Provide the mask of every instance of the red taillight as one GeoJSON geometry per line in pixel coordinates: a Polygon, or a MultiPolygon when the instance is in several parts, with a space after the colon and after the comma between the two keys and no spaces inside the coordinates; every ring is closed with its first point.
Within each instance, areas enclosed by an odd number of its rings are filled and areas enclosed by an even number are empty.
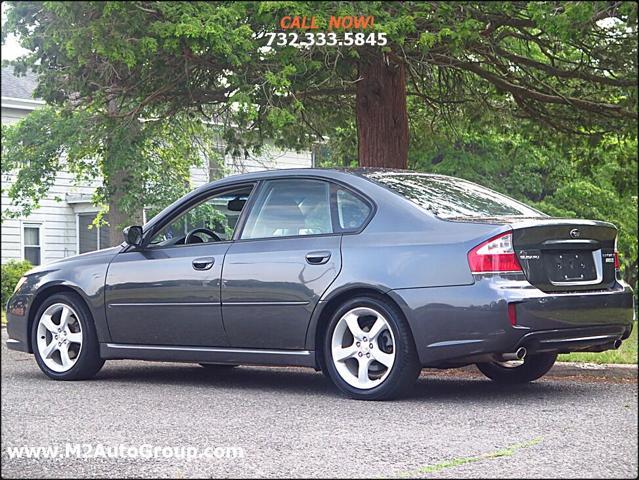
{"type": "Polygon", "coordinates": [[[517,323],[517,318],[516,303],[508,303],[508,314],[511,325],[515,326],[517,323]]]}
{"type": "Polygon", "coordinates": [[[620,270],[620,262],[619,255],[617,251],[615,251],[614,254],[614,264],[615,270],[620,270]]]}
{"type": "Polygon", "coordinates": [[[513,272],[520,272],[522,269],[513,248],[512,241],[512,233],[508,232],[489,239],[471,250],[468,254],[468,260],[470,267],[472,273],[513,272]]]}

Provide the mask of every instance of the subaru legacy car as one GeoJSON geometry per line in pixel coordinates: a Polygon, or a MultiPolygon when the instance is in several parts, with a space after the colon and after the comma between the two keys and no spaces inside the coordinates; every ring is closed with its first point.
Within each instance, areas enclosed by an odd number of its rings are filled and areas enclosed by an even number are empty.
{"type": "Polygon", "coordinates": [[[601,221],[552,218],[507,196],[459,178],[405,171],[296,169],[254,173],[229,177],[205,185],[175,202],[143,226],[126,227],[122,245],[33,268],[20,280],[7,306],[9,348],[33,354],[41,370],[55,380],[79,380],[94,376],[108,359],[194,362],[214,371],[239,365],[301,366],[322,370],[343,393],[358,399],[389,399],[408,392],[423,367],[452,368],[475,364],[489,379],[506,384],[537,380],[550,370],[559,353],[582,351],[596,352],[616,348],[630,335],[634,316],[633,292],[620,278],[615,225],[601,221]]]}

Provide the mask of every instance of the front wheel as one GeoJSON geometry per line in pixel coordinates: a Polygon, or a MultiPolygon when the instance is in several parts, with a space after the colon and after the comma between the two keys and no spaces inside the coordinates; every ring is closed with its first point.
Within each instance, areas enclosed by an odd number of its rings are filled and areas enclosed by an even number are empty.
{"type": "Polygon", "coordinates": [[[63,293],[53,295],[44,301],[37,312],[32,330],[32,342],[35,358],[40,369],[49,377],[56,380],[79,380],[93,377],[101,368],[105,362],[99,357],[99,346],[91,313],[80,297],[71,293],[63,293]]]}
{"type": "Polygon", "coordinates": [[[403,395],[412,387],[421,369],[410,328],[397,308],[376,297],[359,297],[349,301],[336,311],[329,323],[324,340],[324,354],[325,372],[338,388],[352,398],[367,400],[385,400],[403,395]]]}
{"type": "Polygon", "coordinates": [[[538,379],[547,373],[551,369],[555,362],[557,357],[557,353],[539,353],[541,354],[527,355],[522,362],[502,362],[496,361],[476,364],[479,370],[489,378],[498,383],[509,384],[527,383],[538,379]]]}

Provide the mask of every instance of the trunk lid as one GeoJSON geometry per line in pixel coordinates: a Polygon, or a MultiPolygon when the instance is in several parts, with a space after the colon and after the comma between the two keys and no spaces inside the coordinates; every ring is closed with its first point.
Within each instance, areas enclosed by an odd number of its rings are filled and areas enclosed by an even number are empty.
{"type": "Polygon", "coordinates": [[[614,287],[616,282],[615,257],[617,230],[613,224],[607,222],[587,220],[544,217],[455,217],[447,220],[454,221],[507,225],[512,228],[513,247],[525,276],[530,283],[544,292],[567,292],[595,290],[605,290],[614,287]]]}
{"type": "Polygon", "coordinates": [[[509,223],[513,229],[513,246],[528,281],[542,291],[551,292],[597,290],[612,288],[616,280],[614,257],[617,230],[615,226],[606,222],[566,219],[529,219],[516,222],[511,219],[509,223]]]}

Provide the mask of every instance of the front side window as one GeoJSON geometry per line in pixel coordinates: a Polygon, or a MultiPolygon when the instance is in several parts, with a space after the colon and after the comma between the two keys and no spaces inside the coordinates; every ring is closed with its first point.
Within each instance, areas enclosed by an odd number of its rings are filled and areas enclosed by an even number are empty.
{"type": "Polygon", "coordinates": [[[217,194],[209,197],[184,212],[170,222],[157,233],[150,242],[149,247],[170,246],[231,240],[236,224],[253,187],[248,186],[217,194]]]}
{"type": "Polygon", "coordinates": [[[333,233],[331,220],[330,197],[330,187],[328,183],[323,181],[299,179],[274,180],[267,183],[261,190],[248,218],[242,234],[242,239],[249,239],[316,235],[333,233]]]}
{"type": "Polygon", "coordinates": [[[41,265],[41,230],[40,225],[29,225],[25,224],[23,231],[23,257],[33,265],[41,265]]]}
{"type": "Polygon", "coordinates": [[[387,187],[421,207],[430,211],[439,217],[449,219],[460,217],[500,217],[504,216],[533,217],[545,216],[542,213],[509,197],[471,182],[446,176],[408,173],[372,172],[364,175],[368,178],[387,187]]]}

